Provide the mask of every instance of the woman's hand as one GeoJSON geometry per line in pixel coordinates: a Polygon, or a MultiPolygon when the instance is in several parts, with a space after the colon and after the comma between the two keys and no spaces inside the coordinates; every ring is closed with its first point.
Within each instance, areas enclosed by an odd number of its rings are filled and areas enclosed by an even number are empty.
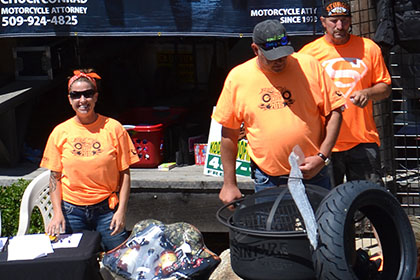
{"type": "Polygon", "coordinates": [[[54,212],[53,218],[52,219],[48,225],[46,229],[46,233],[51,236],[55,236],[60,234],[61,233],[65,232],[65,219],[62,212],[60,211],[56,211],[59,213],[54,212]]]}
{"type": "Polygon", "coordinates": [[[46,233],[49,235],[54,236],[65,232],[65,220],[61,206],[62,200],[61,196],[62,194],[61,181],[62,173],[51,170],[50,174],[49,183],[49,192],[51,200],[53,211],[53,215],[52,219],[48,225],[47,224],[46,233]]]}
{"type": "Polygon", "coordinates": [[[110,230],[113,230],[111,234],[111,236],[112,236],[122,231],[125,227],[125,213],[122,211],[117,210],[114,214],[110,225],[110,230]]]}

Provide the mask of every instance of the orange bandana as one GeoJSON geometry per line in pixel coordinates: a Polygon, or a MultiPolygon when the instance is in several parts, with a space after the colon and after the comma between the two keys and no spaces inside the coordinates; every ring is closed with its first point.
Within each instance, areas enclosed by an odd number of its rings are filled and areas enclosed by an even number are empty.
{"type": "Polygon", "coordinates": [[[95,72],[87,73],[82,72],[78,70],[76,70],[73,72],[74,76],[72,77],[71,77],[68,83],[68,90],[70,90],[70,86],[73,85],[71,84],[81,77],[85,77],[86,78],[92,82],[95,88],[95,90],[97,89],[96,80],[94,79],[101,79],[101,77],[97,74],[95,72]]]}

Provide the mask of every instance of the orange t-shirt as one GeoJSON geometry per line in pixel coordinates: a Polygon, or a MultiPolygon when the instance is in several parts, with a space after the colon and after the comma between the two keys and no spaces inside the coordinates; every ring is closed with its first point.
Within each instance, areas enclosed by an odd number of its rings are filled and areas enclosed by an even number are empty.
{"type": "Polygon", "coordinates": [[[354,105],[350,100],[351,93],[374,85],[381,82],[390,85],[391,79],[385,63],[380,49],[373,41],[369,39],[351,35],[350,39],[345,45],[335,45],[331,44],[323,37],[319,38],[303,47],[299,52],[309,54],[313,56],[320,61],[328,74],[334,81],[336,86],[343,92],[347,100],[347,108],[343,113],[343,121],[341,127],[340,133],[333,151],[336,152],[349,150],[360,143],[376,143],[380,145],[379,137],[373,116],[373,105],[371,101],[363,109],[354,105]]]}
{"type": "Polygon", "coordinates": [[[119,190],[119,183],[120,179],[119,172],[129,168],[130,165],[139,161],[135,148],[129,135],[122,125],[117,120],[99,115],[97,120],[93,123],[88,125],[83,125],[77,122],[72,118],[56,126],[49,137],[40,166],[54,171],[62,173],[62,198],[63,200],[76,205],[92,205],[100,202],[106,199],[119,190]]]}
{"type": "Polygon", "coordinates": [[[288,158],[294,146],[299,145],[306,156],[314,155],[319,152],[319,148],[325,136],[325,129],[324,124],[325,118],[331,111],[344,105],[345,101],[340,94],[318,61],[310,56],[295,53],[287,57],[287,66],[279,73],[263,72],[257,65],[256,58],[251,59],[233,69],[227,77],[212,118],[225,127],[236,129],[244,123],[248,144],[248,153],[255,163],[266,173],[273,176],[286,175],[291,171],[288,158]]]}

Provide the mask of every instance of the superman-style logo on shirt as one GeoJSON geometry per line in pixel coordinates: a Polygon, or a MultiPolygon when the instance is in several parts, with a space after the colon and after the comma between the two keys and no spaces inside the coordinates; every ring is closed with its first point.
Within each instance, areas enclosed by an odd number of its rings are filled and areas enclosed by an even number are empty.
{"type": "Polygon", "coordinates": [[[367,66],[361,59],[357,58],[349,58],[345,57],[343,58],[337,58],[323,61],[322,65],[325,69],[327,73],[332,79],[337,87],[344,93],[344,97],[348,97],[355,87],[358,82],[365,76],[368,70],[367,66]]]}

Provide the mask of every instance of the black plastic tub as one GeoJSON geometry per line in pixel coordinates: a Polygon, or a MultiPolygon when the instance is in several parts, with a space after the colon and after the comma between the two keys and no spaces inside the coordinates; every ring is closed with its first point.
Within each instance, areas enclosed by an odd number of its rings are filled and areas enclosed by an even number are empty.
{"type": "MultiPolygon", "coordinates": [[[[223,224],[229,228],[229,241],[232,269],[241,278],[249,280],[286,280],[315,279],[315,275],[312,262],[310,244],[307,236],[303,219],[288,190],[286,184],[278,187],[271,188],[261,191],[222,207],[217,211],[217,219],[223,224]],[[237,205],[233,213],[226,208],[233,204],[237,205]]],[[[315,212],[328,190],[312,185],[306,185],[306,193],[315,212]]]]}

